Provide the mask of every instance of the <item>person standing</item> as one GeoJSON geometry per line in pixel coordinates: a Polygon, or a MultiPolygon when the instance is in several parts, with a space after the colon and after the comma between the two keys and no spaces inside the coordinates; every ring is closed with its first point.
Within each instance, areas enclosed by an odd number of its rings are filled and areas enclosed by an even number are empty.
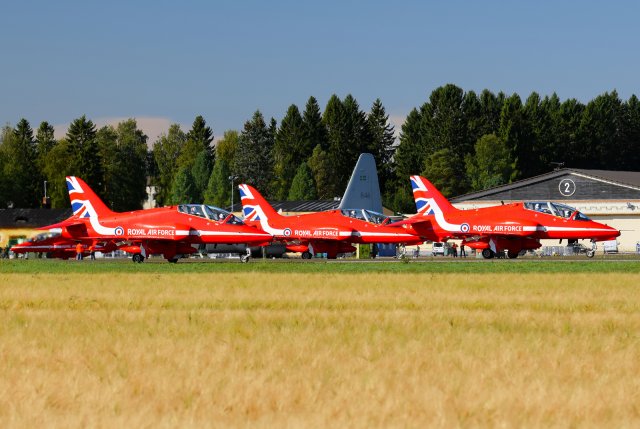
{"type": "Polygon", "coordinates": [[[83,247],[84,247],[81,242],[78,242],[77,246],[76,244],[76,260],[80,261],[83,260],[83,247]]]}
{"type": "Polygon", "coordinates": [[[458,254],[458,247],[456,243],[454,242],[452,246],[453,257],[456,258],[457,258],[458,254]]]}
{"type": "Polygon", "coordinates": [[[463,243],[460,246],[460,257],[465,257],[465,259],[467,255],[466,254],[465,247],[463,243]]]}

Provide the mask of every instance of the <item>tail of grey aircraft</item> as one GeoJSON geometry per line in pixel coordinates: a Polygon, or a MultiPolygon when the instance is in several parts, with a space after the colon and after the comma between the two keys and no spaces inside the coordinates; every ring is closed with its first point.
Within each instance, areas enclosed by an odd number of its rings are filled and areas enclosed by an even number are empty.
{"type": "Polygon", "coordinates": [[[375,160],[372,154],[364,153],[360,155],[338,209],[365,209],[380,213],[382,212],[382,204],[375,160]]]}

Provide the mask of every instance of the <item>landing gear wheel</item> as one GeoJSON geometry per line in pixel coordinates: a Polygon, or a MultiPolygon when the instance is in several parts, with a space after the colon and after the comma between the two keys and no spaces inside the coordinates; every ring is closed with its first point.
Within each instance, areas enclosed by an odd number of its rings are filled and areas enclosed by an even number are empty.
{"type": "Polygon", "coordinates": [[[132,256],[132,261],[135,263],[141,263],[144,261],[144,257],[141,254],[137,253],[132,256]]]}
{"type": "Polygon", "coordinates": [[[248,255],[242,255],[240,258],[241,263],[245,263],[249,262],[250,256],[248,255]]]}
{"type": "Polygon", "coordinates": [[[586,252],[586,256],[589,258],[593,258],[595,254],[595,251],[593,250],[589,250],[586,252]]]}
{"type": "Polygon", "coordinates": [[[486,248],[482,250],[482,254],[483,258],[488,259],[492,259],[494,256],[494,252],[490,249],[486,248]]]}
{"type": "Polygon", "coordinates": [[[302,259],[307,259],[307,260],[312,258],[312,256],[310,252],[306,251],[302,253],[302,259]]]}
{"type": "Polygon", "coordinates": [[[507,254],[508,258],[511,259],[515,259],[519,256],[519,252],[514,252],[508,251],[507,254]]]}
{"type": "Polygon", "coordinates": [[[177,263],[179,258],[177,257],[173,257],[175,258],[168,259],[169,264],[170,263],[174,263],[173,264],[177,263]]]}

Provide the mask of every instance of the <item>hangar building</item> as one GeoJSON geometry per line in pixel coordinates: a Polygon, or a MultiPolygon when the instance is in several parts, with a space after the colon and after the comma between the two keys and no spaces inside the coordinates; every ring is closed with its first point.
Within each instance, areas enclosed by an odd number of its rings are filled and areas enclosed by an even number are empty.
{"type": "MultiPolygon", "coordinates": [[[[519,201],[550,201],[562,203],[575,208],[596,221],[604,223],[621,230],[621,235],[617,240],[620,251],[636,251],[636,247],[640,240],[640,172],[593,170],[563,168],[549,173],[478,192],[462,195],[450,200],[458,209],[471,209],[519,201]]],[[[552,243],[543,243],[544,246],[552,243]]]]}

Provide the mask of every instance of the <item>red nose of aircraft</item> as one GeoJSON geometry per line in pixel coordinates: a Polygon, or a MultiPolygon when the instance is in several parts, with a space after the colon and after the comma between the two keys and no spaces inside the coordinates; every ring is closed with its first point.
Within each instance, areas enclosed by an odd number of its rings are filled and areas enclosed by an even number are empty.
{"type": "Polygon", "coordinates": [[[604,224],[595,221],[591,221],[590,229],[591,227],[593,231],[590,231],[590,236],[589,238],[598,241],[605,241],[612,240],[616,238],[621,235],[620,231],[614,228],[604,224]]]}

